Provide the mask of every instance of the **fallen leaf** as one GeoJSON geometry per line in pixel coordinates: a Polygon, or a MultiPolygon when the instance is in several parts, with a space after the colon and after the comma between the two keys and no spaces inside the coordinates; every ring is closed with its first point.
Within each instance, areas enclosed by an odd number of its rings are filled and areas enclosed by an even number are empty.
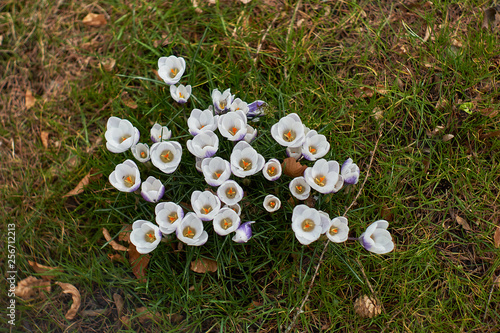
{"type": "Polygon", "coordinates": [[[44,147],[45,148],[47,149],[49,144],[49,140],[48,142],[49,137],[49,133],[44,131],[42,131],[40,135],[42,143],[44,147]]]}
{"type": "Polygon", "coordinates": [[[499,11],[500,7],[500,6],[494,6],[496,7],[492,7],[485,9],[484,14],[484,16],[482,24],[482,28],[485,29],[493,28],[495,26],[496,16],[497,11],[499,11]]]}
{"type": "Polygon", "coordinates": [[[70,191],[62,197],[67,197],[77,195],[83,192],[84,188],[84,186],[88,185],[90,183],[91,171],[89,171],[82,179],[73,190],[70,191]]]}
{"type": "Polygon", "coordinates": [[[108,254],[108,258],[113,261],[118,261],[125,262],[125,258],[120,254],[116,254],[118,253],[114,254],[108,254]]]}
{"type": "Polygon", "coordinates": [[[454,138],[454,135],[450,134],[445,134],[444,136],[443,134],[442,141],[445,142],[449,141],[454,138]]]}
{"type": "Polygon", "coordinates": [[[141,308],[137,308],[136,311],[138,313],[138,317],[140,322],[143,323],[147,320],[153,320],[156,318],[158,318],[162,316],[158,313],[152,313],[145,307],[139,307],[141,308]]]}
{"type": "Polygon", "coordinates": [[[120,316],[120,321],[122,324],[124,326],[128,328],[132,327],[131,326],[130,319],[128,316],[122,316],[121,318],[120,316]]]}
{"type": "Polygon", "coordinates": [[[430,36],[432,31],[430,26],[427,26],[424,38],[423,39],[424,44],[426,42],[427,42],[430,36]]]}
{"type": "Polygon", "coordinates": [[[88,26],[99,27],[107,24],[107,21],[104,15],[105,14],[101,14],[89,13],[82,21],[82,23],[88,26]]]}
{"type": "Polygon", "coordinates": [[[199,14],[203,12],[203,10],[198,7],[198,5],[197,0],[191,0],[192,4],[195,9],[195,12],[199,14]]]}
{"type": "Polygon", "coordinates": [[[383,120],[383,111],[380,107],[376,107],[372,110],[372,114],[377,121],[380,122],[383,120]]]}
{"type": "Polygon", "coordinates": [[[132,225],[130,224],[128,224],[123,227],[118,236],[119,241],[124,241],[130,243],[130,234],[132,230],[132,225]]]}
{"type": "Polygon", "coordinates": [[[100,67],[105,70],[105,71],[110,72],[112,71],[116,63],[116,60],[112,58],[108,58],[100,62],[100,67]]]}
{"type": "Polygon", "coordinates": [[[138,106],[136,102],[130,98],[127,92],[124,92],[122,95],[122,101],[124,105],[132,109],[137,109],[138,106]]]}
{"type": "Polygon", "coordinates": [[[66,314],[65,317],[66,319],[71,320],[75,317],[77,313],[81,303],[81,297],[80,293],[76,287],[69,283],[55,282],[63,289],[63,293],[67,294],[71,294],[73,302],[70,308],[66,314]]]}
{"type": "Polygon", "coordinates": [[[180,323],[184,318],[185,317],[181,315],[176,313],[172,313],[174,314],[169,314],[167,315],[169,318],[171,322],[171,323],[176,324],[180,323]]]}
{"type": "Polygon", "coordinates": [[[40,280],[35,277],[31,276],[18,282],[18,284],[15,289],[15,295],[22,298],[26,300],[35,297],[40,297],[44,298],[47,296],[41,291],[45,290],[48,294],[51,291],[50,282],[45,280],[40,280]]]}
{"type": "Polygon", "coordinates": [[[488,116],[486,117],[492,118],[498,115],[499,111],[500,110],[495,110],[495,109],[490,107],[490,108],[481,109],[480,112],[483,116],[488,116]]]}
{"type": "Polygon", "coordinates": [[[496,229],[494,235],[494,244],[496,248],[499,248],[500,246],[500,227],[496,227],[496,229]]]}
{"type": "Polygon", "coordinates": [[[426,130],[426,134],[431,137],[436,135],[440,133],[445,127],[443,126],[436,126],[432,131],[426,130]]]}
{"type": "Polygon", "coordinates": [[[121,295],[114,293],[113,295],[113,299],[117,308],[118,317],[121,317],[121,314],[123,310],[124,305],[124,301],[121,295]]]}
{"type": "Polygon", "coordinates": [[[313,196],[310,195],[304,202],[308,207],[313,208],[315,207],[315,201],[313,197],[313,196]]]}
{"type": "Polygon", "coordinates": [[[456,214],[455,218],[458,224],[460,224],[464,229],[468,231],[472,231],[472,230],[469,225],[467,221],[463,218],[457,215],[456,214]]]}
{"type": "Polygon", "coordinates": [[[383,219],[389,222],[392,222],[393,220],[394,215],[391,209],[386,205],[384,205],[381,210],[381,215],[382,219],[383,219]]]}
{"type": "Polygon", "coordinates": [[[291,157],[287,157],[289,158],[285,158],[282,164],[283,173],[293,178],[297,177],[302,176],[304,172],[307,167],[306,165],[302,165],[298,162],[297,162],[295,158],[291,157]]]}
{"type": "Polygon", "coordinates": [[[25,93],[25,103],[26,109],[29,109],[35,105],[36,99],[34,98],[30,89],[28,89],[25,93]]]}
{"type": "Polygon", "coordinates": [[[43,275],[41,279],[47,280],[51,280],[55,278],[55,275],[50,275],[44,274],[53,271],[53,273],[61,273],[62,269],[58,267],[51,267],[42,265],[32,261],[28,261],[29,265],[32,267],[35,272],[43,275]]]}
{"type": "Polygon", "coordinates": [[[94,310],[87,310],[81,311],[81,315],[84,316],[92,317],[102,315],[106,313],[107,311],[107,309],[98,309],[94,310]]]}
{"type": "Polygon", "coordinates": [[[201,258],[191,262],[190,269],[195,272],[198,273],[216,272],[217,270],[217,263],[216,261],[211,259],[201,258]]]}
{"type": "Polygon", "coordinates": [[[124,246],[118,243],[115,240],[114,241],[106,228],[103,228],[102,231],[105,238],[109,245],[111,245],[113,249],[117,250],[118,251],[128,251],[128,249],[124,246]]]}
{"type": "Polygon", "coordinates": [[[134,244],[130,243],[128,250],[128,256],[129,262],[132,266],[132,270],[137,279],[141,280],[142,282],[146,282],[146,269],[148,265],[150,259],[150,255],[143,255],[137,252],[137,250],[134,244]]]}
{"type": "Polygon", "coordinates": [[[485,134],[481,134],[480,137],[482,139],[487,139],[487,138],[500,136],[500,130],[495,130],[497,131],[493,131],[485,134]]]}

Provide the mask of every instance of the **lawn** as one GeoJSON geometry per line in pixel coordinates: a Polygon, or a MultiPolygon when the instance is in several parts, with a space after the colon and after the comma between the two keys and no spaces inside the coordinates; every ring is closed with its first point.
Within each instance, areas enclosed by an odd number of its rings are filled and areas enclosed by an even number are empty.
{"type": "MultiPolygon", "coordinates": [[[[0,4],[0,71],[1,75],[0,144],[1,246],[0,267],[6,279],[14,272],[16,283],[33,275],[51,286],[29,299],[10,296],[8,283],[0,292],[2,326],[15,332],[392,332],[496,332],[500,330],[499,254],[500,197],[500,11],[483,1],[306,1],[278,0],[59,1],[7,0],[0,4]],[[360,182],[307,202],[334,217],[344,215],[349,219],[350,237],[357,237],[375,220],[386,219],[395,245],[394,251],[380,255],[368,252],[355,239],[334,245],[324,237],[306,247],[298,242],[290,226],[294,202],[287,187],[292,178],[285,175],[271,184],[260,174],[243,179],[242,219],[255,221],[252,238],[242,245],[215,234],[209,225],[209,241],[202,247],[186,246],[170,235],[147,257],[114,249],[101,232],[105,227],[116,242],[128,248],[126,228],[139,218],[155,222],[155,204],[145,201],[140,194],[118,192],[107,179],[116,166],[132,156],[131,151],[115,154],[106,149],[104,134],[110,116],[127,119],[141,131],[141,142],[150,143],[149,132],[155,122],[168,127],[183,147],[182,162],[175,173],[166,175],[149,163],[138,163],[143,179],[152,174],[167,186],[163,201],[176,201],[188,211],[191,192],[210,188],[194,167],[195,159],[185,146],[192,137],[186,126],[192,108],[207,109],[213,88],[233,93],[248,103],[258,100],[266,101],[265,115],[252,124],[259,132],[252,145],[267,160],[273,157],[283,161],[286,150],[274,141],[269,129],[283,117],[296,112],[306,126],[326,136],[331,147],[325,158],[342,162],[350,156],[361,169],[360,182]],[[193,94],[185,105],[176,104],[158,73],[158,58],[172,55],[186,59],[186,71],[180,83],[193,86],[193,94]],[[366,319],[355,312],[355,301],[365,295],[377,300],[381,314],[366,319]],[[70,283],[81,293],[81,304],[72,320],[66,313],[76,301],[55,282],[70,283]],[[282,209],[270,215],[262,208],[262,200],[268,192],[282,198],[282,209]],[[194,273],[191,262],[209,258],[216,263],[216,272],[194,273]],[[9,305],[15,300],[15,326],[8,324],[9,305]],[[44,273],[32,263],[57,268],[44,273]],[[15,268],[9,266],[12,250],[15,254],[15,268]],[[15,241],[7,236],[15,229],[15,241]]],[[[233,143],[221,140],[218,156],[229,159],[233,143]]]]}

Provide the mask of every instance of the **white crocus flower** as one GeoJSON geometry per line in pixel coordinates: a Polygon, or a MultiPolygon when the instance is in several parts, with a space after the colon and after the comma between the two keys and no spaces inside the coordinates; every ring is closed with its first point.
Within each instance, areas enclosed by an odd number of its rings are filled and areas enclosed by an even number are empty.
{"type": "Polygon", "coordinates": [[[280,178],[280,177],[282,173],[282,169],[281,165],[278,160],[273,158],[268,161],[264,166],[262,170],[263,175],[267,180],[274,181],[280,178]]]}
{"type": "Polygon", "coordinates": [[[212,220],[219,211],[221,206],[220,199],[215,195],[208,191],[200,192],[202,191],[194,191],[191,196],[191,204],[194,212],[200,219],[204,221],[208,221],[212,220]]]}
{"type": "Polygon", "coordinates": [[[340,243],[346,241],[348,238],[349,229],[348,225],[348,221],[346,217],[342,216],[331,219],[327,225],[327,229],[325,233],[329,240],[336,243],[340,243]]]}
{"type": "Polygon", "coordinates": [[[218,235],[223,236],[227,235],[232,232],[236,231],[236,230],[240,225],[240,218],[238,214],[233,210],[229,208],[222,208],[217,215],[213,218],[213,226],[214,230],[218,235]]]}
{"type": "Polygon", "coordinates": [[[182,149],[181,145],[177,142],[173,141],[168,141],[164,142],[160,142],[153,144],[150,151],[151,157],[151,161],[153,164],[155,166],[163,172],[169,174],[174,172],[177,168],[180,163],[182,155],[182,149]]]}
{"type": "Polygon", "coordinates": [[[208,130],[215,131],[217,128],[218,120],[219,116],[214,116],[212,111],[209,109],[203,110],[197,109],[193,109],[187,121],[188,126],[190,134],[194,136],[204,131],[208,130]]]}
{"type": "Polygon", "coordinates": [[[215,187],[219,186],[230,178],[231,174],[231,168],[229,162],[219,157],[212,158],[208,158],[204,159],[201,163],[201,168],[206,182],[210,185],[215,187]]]}
{"type": "Polygon", "coordinates": [[[213,156],[217,152],[219,145],[219,141],[218,136],[213,132],[208,130],[202,132],[194,137],[190,140],[188,140],[186,144],[189,151],[195,156],[199,158],[207,158],[213,156]]]}
{"type": "Polygon", "coordinates": [[[191,85],[185,86],[181,84],[180,83],[178,87],[174,86],[176,85],[171,85],[170,88],[170,92],[173,99],[177,102],[181,104],[182,104],[186,103],[190,96],[192,91],[191,85]]]}
{"type": "Polygon", "coordinates": [[[215,113],[220,114],[225,112],[230,109],[229,108],[232,103],[235,95],[231,95],[230,90],[231,89],[226,89],[222,94],[218,89],[214,89],[211,95],[213,103],[215,113]]]}
{"type": "Polygon", "coordinates": [[[208,239],[208,234],[203,228],[203,224],[199,217],[195,213],[190,212],[184,217],[177,227],[176,232],[177,238],[181,241],[188,245],[195,246],[200,246],[206,243],[208,239]]]}
{"type": "Polygon", "coordinates": [[[141,194],[144,199],[149,202],[153,202],[155,203],[159,201],[163,196],[165,192],[165,187],[161,181],[150,175],[146,180],[147,181],[142,182],[141,189],[141,194]]]}
{"type": "Polygon", "coordinates": [[[184,212],[182,208],[178,205],[172,202],[161,202],[156,205],[155,210],[156,222],[160,227],[161,232],[164,234],[170,234],[176,231],[177,227],[180,223],[184,217],[184,212]]]}
{"type": "Polygon", "coordinates": [[[254,141],[257,135],[257,129],[256,129],[251,126],[247,124],[247,130],[245,136],[243,140],[249,144],[254,141]]]}
{"type": "Polygon", "coordinates": [[[241,207],[237,202],[236,204],[230,205],[225,205],[221,208],[229,208],[236,212],[239,215],[237,216],[241,216],[241,207]]]}
{"type": "Polygon", "coordinates": [[[330,145],[324,135],[319,134],[314,130],[310,130],[305,137],[304,143],[302,145],[302,150],[301,152],[305,159],[311,161],[315,161],[320,158],[324,157],[328,152],[330,148],[330,145]]]}
{"type": "Polygon", "coordinates": [[[281,202],[279,198],[273,195],[267,195],[264,200],[263,205],[266,210],[266,211],[271,212],[277,211],[281,206],[281,202]]]}
{"type": "Polygon", "coordinates": [[[301,158],[302,154],[302,148],[301,146],[299,147],[287,147],[286,149],[286,153],[288,157],[292,157],[298,160],[301,158]]]}
{"type": "Polygon", "coordinates": [[[319,214],[320,212],[322,227],[322,234],[326,233],[328,227],[331,220],[330,219],[329,214],[321,210],[318,210],[319,214]]]}
{"type": "Polygon", "coordinates": [[[303,142],[305,137],[304,132],[304,127],[298,115],[294,113],[292,113],[280,119],[278,123],[274,124],[271,128],[271,134],[274,139],[281,145],[287,147],[300,147],[303,142]]]}
{"type": "Polygon", "coordinates": [[[230,108],[231,111],[236,111],[240,110],[244,112],[245,116],[248,114],[249,110],[248,104],[240,99],[241,98],[237,98],[231,103],[230,108]]]}
{"type": "Polygon", "coordinates": [[[241,224],[235,232],[235,234],[232,239],[234,242],[239,243],[246,243],[252,237],[252,233],[251,224],[255,223],[255,221],[250,221],[242,224],[241,224]]]}
{"type": "Polygon", "coordinates": [[[202,163],[204,159],[205,158],[201,158],[195,157],[195,167],[198,172],[202,172],[202,163]]]}
{"type": "Polygon", "coordinates": [[[150,131],[151,139],[154,143],[158,142],[167,141],[171,138],[171,132],[168,128],[167,126],[161,126],[160,124],[156,123],[152,126],[152,127],[150,131]]]}
{"type": "Polygon", "coordinates": [[[106,142],[106,146],[108,150],[114,153],[119,153],[124,152],[131,148],[132,146],[136,145],[139,140],[140,135],[139,130],[132,125],[130,121],[116,117],[110,117],[107,122],[105,136],[106,142]]]}
{"type": "Polygon", "coordinates": [[[185,70],[186,66],[185,60],[181,57],[172,56],[166,57],[160,57],[158,61],[158,68],[159,66],[158,74],[164,81],[167,85],[174,85],[178,83],[182,76],[185,70]]]}
{"type": "Polygon", "coordinates": [[[234,147],[230,157],[231,169],[232,173],[238,177],[243,178],[254,174],[263,169],[265,161],[262,155],[258,154],[257,151],[246,142],[244,141],[240,141],[234,147]]]}
{"type": "Polygon", "coordinates": [[[374,253],[380,254],[384,254],[390,252],[394,249],[394,244],[392,238],[390,234],[387,230],[389,223],[385,220],[380,220],[373,222],[359,238],[361,245],[367,250],[374,253]]]}
{"type": "Polygon", "coordinates": [[[124,192],[132,192],[138,189],[141,183],[140,174],[139,170],[136,164],[131,160],[128,159],[122,163],[117,165],[114,170],[109,176],[109,180],[112,186],[113,186],[118,190],[124,192]]]}
{"type": "Polygon", "coordinates": [[[247,120],[246,115],[240,110],[234,112],[230,112],[220,116],[218,123],[218,128],[221,135],[225,137],[231,141],[238,141],[242,140],[245,136],[247,132],[247,120]]]}
{"type": "Polygon", "coordinates": [[[150,152],[149,147],[147,144],[139,143],[131,147],[131,151],[134,157],[140,162],[144,163],[150,160],[150,152]]]}
{"type": "Polygon", "coordinates": [[[289,188],[292,195],[299,200],[305,200],[309,197],[311,190],[311,188],[303,176],[301,176],[293,179],[289,184],[289,188]]]}
{"type": "Polygon", "coordinates": [[[355,164],[351,158],[348,158],[342,165],[341,170],[341,174],[344,180],[344,183],[353,185],[358,183],[359,178],[360,174],[360,170],[358,166],[355,164]]]}
{"type": "Polygon", "coordinates": [[[319,192],[324,194],[327,193],[336,192],[339,188],[338,189],[339,173],[340,169],[339,165],[337,161],[326,161],[325,159],[321,159],[316,161],[313,167],[308,167],[304,172],[304,177],[307,183],[314,189],[319,192]]]}
{"type": "Polygon", "coordinates": [[[305,205],[296,205],[293,211],[292,218],[292,228],[294,232],[296,237],[300,243],[304,245],[308,245],[313,242],[317,240],[320,236],[322,232],[323,227],[322,222],[322,218],[320,212],[315,209],[309,207],[305,205]]]}
{"type": "Polygon", "coordinates": [[[257,100],[253,102],[249,104],[248,103],[249,112],[247,113],[247,117],[250,118],[263,116],[264,114],[264,109],[267,104],[263,101],[261,100],[257,100]]]}
{"type": "Polygon", "coordinates": [[[148,221],[144,220],[136,220],[132,225],[132,231],[130,234],[130,242],[136,246],[137,251],[141,254],[145,254],[149,253],[155,249],[161,241],[162,235],[158,226],[148,221]]]}
{"type": "Polygon", "coordinates": [[[238,203],[242,199],[244,194],[243,190],[240,185],[236,182],[232,180],[228,180],[220,185],[217,191],[217,195],[222,202],[228,205],[232,205],[238,203]]]}

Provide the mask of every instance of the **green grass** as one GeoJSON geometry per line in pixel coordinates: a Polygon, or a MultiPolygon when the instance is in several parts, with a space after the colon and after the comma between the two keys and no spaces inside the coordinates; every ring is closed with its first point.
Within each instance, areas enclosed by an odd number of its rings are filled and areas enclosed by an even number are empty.
{"type": "MultiPolygon", "coordinates": [[[[189,137],[185,117],[194,107],[202,109],[209,105],[212,88],[227,89],[249,103],[260,98],[270,104],[268,114],[256,126],[260,134],[253,145],[266,158],[284,158],[284,150],[273,141],[267,129],[283,116],[296,111],[307,126],[327,136],[332,147],[327,157],[341,162],[349,156],[361,167],[363,181],[378,133],[382,133],[369,177],[357,202],[347,214],[352,236],[359,236],[369,223],[385,217],[397,248],[388,255],[373,255],[354,242],[329,246],[309,298],[292,332],[343,331],[496,332],[500,326],[498,288],[490,291],[500,263],[492,238],[499,220],[499,139],[485,136],[499,129],[499,117],[487,115],[499,109],[498,31],[481,31],[483,2],[435,1],[431,6],[405,8],[390,1],[302,1],[298,8],[295,1],[252,1],[247,5],[223,0],[212,6],[200,1],[201,15],[186,1],[131,3],[108,0],[96,4],[73,2],[43,5],[5,2],[0,15],[2,91],[0,112],[2,232],[8,223],[16,223],[18,280],[35,274],[27,260],[64,269],[54,280],[73,284],[82,292],[82,310],[108,309],[104,316],[83,316],[80,312],[72,322],[63,318],[72,300],[55,285],[46,299],[17,300],[17,330],[22,331],[117,331],[121,327],[112,295],[119,292],[125,299],[124,314],[132,320],[129,331],[174,331],[273,332],[286,330],[305,296],[324,244],[321,240],[309,246],[300,246],[289,227],[292,207],[288,202],[288,178],[284,177],[271,187],[283,200],[283,208],[274,215],[267,214],[260,204],[270,184],[260,175],[250,177],[243,220],[259,220],[254,226],[254,238],[244,246],[215,235],[208,225],[209,241],[205,246],[177,248],[177,239],[168,237],[151,255],[145,284],[134,277],[130,264],[108,260],[113,252],[100,231],[105,226],[115,237],[124,225],[139,219],[154,221],[154,206],[135,194],[118,193],[106,179],[116,165],[132,155],[109,153],[101,141],[107,120],[111,115],[129,119],[142,132],[141,142],[149,142],[149,130],[154,121],[168,126],[184,148],[182,164],[173,175],[165,175],[151,165],[139,165],[143,179],[152,174],[168,186],[164,199],[188,203],[192,191],[208,187],[193,166],[194,159],[184,146],[189,137]],[[177,105],[155,74],[158,57],[172,54],[186,58],[187,70],[180,83],[193,85],[193,95],[184,108],[177,105]],[[360,296],[370,294],[370,284],[384,308],[381,315],[371,319],[357,317],[352,304],[360,296]],[[189,263],[199,257],[218,260],[218,272],[208,274],[193,273],[189,263]],[[79,196],[63,198],[92,168],[101,174],[79,196]],[[109,14],[108,25],[96,29],[80,23],[89,11],[109,14]],[[29,111],[24,108],[24,92],[29,86],[38,101],[29,111]],[[136,309],[143,306],[160,316],[140,322],[136,309]],[[117,60],[113,72],[102,71],[97,64],[108,57],[117,60]],[[467,220],[472,230],[467,231],[455,221],[457,215],[467,220]],[[42,147],[40,132],[49,132],[49,148],[42,147]],[[137,109],[128,107],[124,93],[137,104],[137,109]],[[462,103],[472,103],[470,114],[460,109],[462,103]],[[428,41],[422,42],[428,26],[433,30],[428,41]],[[360,94],[367,87],[380,92],[360,94]],[[453,134],[452,140],[443,141],[444,134],[453,134]],[[374,115],[378,110],[384,114],[380,121],[374,115]],[[438,134],[430,135],[438,126],[444,127],[438,134]]],[[[328,212],[332,218],[345,213],[361,184],[351,190],[320,198],[316,206],[328,212]]],[[[231,144],[221,142],[220,156],[228,158],[231,144]]],[[[6,271],[7,259],[2,257],[2,271],[6,271]]]]}

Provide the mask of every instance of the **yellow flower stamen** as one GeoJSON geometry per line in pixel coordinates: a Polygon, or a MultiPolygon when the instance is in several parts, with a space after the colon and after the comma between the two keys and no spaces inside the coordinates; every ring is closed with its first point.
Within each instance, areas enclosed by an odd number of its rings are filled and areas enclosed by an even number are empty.
{"type": "Polygon", "coordinates": [[[172,68],[170,71],[169,76],[172,78],[176,78],[174,77],[178,74],[179,70],[176,68],[172,68]]]}
{"type": "Polygon", "coordinates": [[[309,147],[309,151],[313,154],[315,154],[317,150],[311,146],[309,147]]]}
{"type": "Polygon", "coordinates": [[[166,150],[161,153],[160,158],[162,162],[167,163],[173,160],[174,156],[172,152],[170,150],[166,150]]]}
{"type": "Polygon", "coordinates": [[[128,135],[125,135],[121,137],[121,142],[123,142],[132,136],[128,135]]]}
{"type": "Polygon", "coordinates": [[[226,190],[226,196],[230,199],[234,198],[237,192],[234,190],[235,189],[231,187],[226,190]]]}
{"type": "Polygon", "coordinates": [[[201,208],[203,209],[200,210],[201,214],[208,214],[211,210],[212,212],[212,207],[208,205],[205,206],[201,208]]]}
{"type": "Polygon", "coordinates": [[[169,222],[171,223],[175,222],[178,218],[178,216],[176,212],[174,212],[169,215],[168,216],[169,222]]]}
{"type": "Polygon", "coordinates": [[[143,158],[147,157],[146,156],[146,153],[144,152],[140,152],[140,156],[143,158]]]}
{"type": "Polygon", "coordinates": [[[233,126],[229,132],[234,136],[238,131],[238,128],[234,127],[233,126]]]}
{"type": "Polygon", "coordinates": [[[184,97],[180,91],[179,94],[179,98],[184,98],[184,97]]]}
{"type": "Polygon", "coordinates": [[[309,230],[314,229],[315,225],[314,221],[313,221],[309,219],[305,219],[302,223],[302,229],[305,231],[311,231],[309,230]]]}
{"type": "Polygon", "coordinates": [[[315,183],[318,185],[323,187],[324,185],[325,187],[325,177],[323,176],[319,177],[316,177],[315,179],[315,183]]]}
{"type": "Polygon", "coordinates": [[[245,159],[241,159],[239,165],[240,163],[240,167],[242,167],[244,171],[246,171],[250,169],[251,169],[252,162],[251,161],[247,162],[245,159]]]}
{"type": "Polygon", "coordinates": [[[219,102],[219,107],[221,110],[225,109],[226,105],[227,105],[227,101],[225,100],[219,102]]]}
{"type": "Polygon", "coordinates": [[[295,138],[295,132],[291,130],[287,131],[289,132],[283,134],[283,139],[288,142],[290,142],[294,140],[295,138]]]}
{"type": "Polygon", "coordinates": [[[331,234],[332,236],[338,233],[338,228],[333,226],[329,229],[330,236],[331,234]]]}
{"type": "Polygon", "coordinates": [[[128,187],[132,187],[135,183],[135,177],[131,175],[129,175],[123,178],[125,186],[128,187]]]}
{"type": "Polygon", "coordinates": [[[271,166],[272,167],[268,168],[267,173],[268,171],[268,175],[272,176],[275,175],[276,171],[275,173],[276,168],[271,166]]]}
{"type": "Polygon", "coordinates": [[[189,238],[193,238],[195,235],[195,233],[191,227],[188,226],[183,229],[183,236],[189,238]]]}
{"type": "Polygon", "coordinates": [[[145,239],[146,241],[150,243],[152,243],[157,240],[156,239],[155,235],[151,232],[147,233],[146,232],[145,239]]]}
{"type": "Polygon", "coordinates": [[[226,230],[232,226],[233,224],[232,220],[227,218],[226,218],[221,221],[221,227],[225,230],[226,230]]]}
{"type": "Polygon", "coordinates": [[[274,201],[270,201],[269,204],[270,207],[273,208],[276,206],[276,202],[274,201]]]}
{"type": "Polygon", "coordinates": [[[299,185],[297,185],[295,186],[297,193],[301,194],[305,191],[304,190],[303,186],[299,185]]]}

